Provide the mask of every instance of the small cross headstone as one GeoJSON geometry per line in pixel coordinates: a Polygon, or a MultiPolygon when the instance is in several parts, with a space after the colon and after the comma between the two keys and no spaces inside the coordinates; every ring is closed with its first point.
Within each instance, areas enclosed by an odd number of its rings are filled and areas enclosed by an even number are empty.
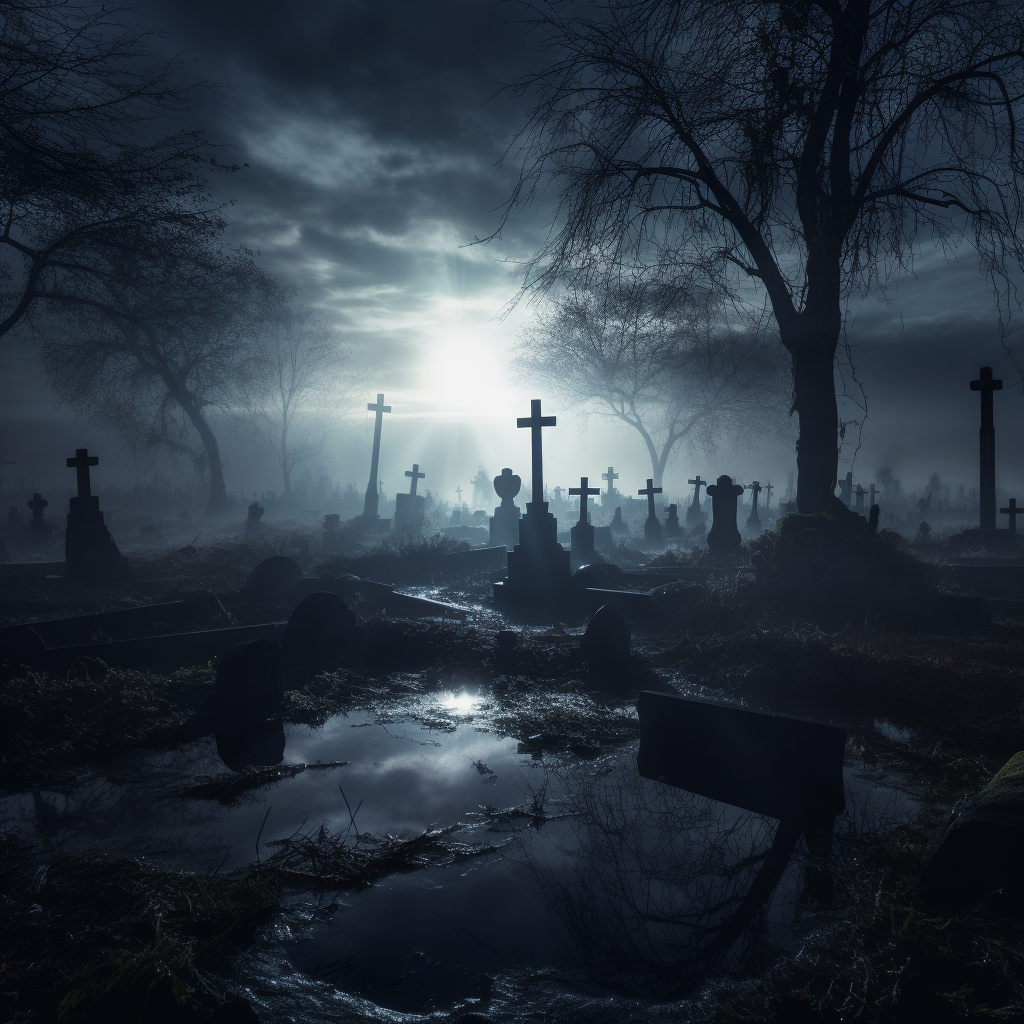
{"type": "Polygon", "coordinates": [[[426,501],[424,497],[417,494],[417,486],[418,480],[425,478],[425,474],[419,471],[419,464],[414,464],[411,471],[405,471],[405,476],[411,479],[410,491],[406,494],[397,494],[395,498],[395,506],[394,527],[395,531],[418,536],[422,531],[426,509],[426,501]]]}
{"type": "Polygon", "coordinates": [[[858,483],[855,490],[855,511],[862,514],[864,510],[864,499],[867,492],[862,484],[858,483]]]}
{"type": "Polygon", "coordinates": [[[707,493],[712,499],[712,527],[707,536],[707,543],[713,555],[717,557],[727,557],[735,552],[741,545],[741,538],[736,524],[737,516],[737,501],[743,490],[742,486],[734,484],[729,475],[721,475],[715,484],[707,486],[707,493]]]}
{"type": "Polygon", "coordinates": [[[600,495],[600,488],[589,488],[589,478],[584,476],[581,479],[579,488],[569,488],[569,496],[579,495],[580,499],[580,508],[579,521],[570,531],[570,544],[571,566],[576,567],[590,563],[594,557],[594,527],[589,523],[587,509],[589,495],[600,495]]]}
{"type": "Polygon", "coordinates": [[[614,499],[615,493],[614,481],[619,478],[619,474],[614,472],[613,466],[609,466],[607,472],[602,474],[602,479],[608,481],[608,486],[606,494],[608,499],[609,504],[614,499]]]}
{"type": "Polygon", "coordinates": [[[411,471],[405,471],[405,476],[411,478],[410,493],[412,495],[417,495],[417,486],[418,480],[425,478],[425,474],[419,471],[419,465],[414,463],[411,471]]]}
{"type": "Polygon", "coordinates": [[[519,542],[519,524],[521,512],[519,507],[514,504],[514,499],[521,489],[521,477],[512,473],[511,468],[503,468],[500,474],[493,479],[494,490],[501,499],[501,503],[494,511],[489,523],[489,539],[492,546],[504,545],[509,551],[519,542]]]}
{"type": "Polygon", "coordinates": [[[68,468],[76,469],[79,495],[71,498],[65,537],[65,565],[68,576],[85,576],[97,574],[125,575],[129,571],[127,560],[121,555],[113,538],[105,526],[103,514],[99,507],[99,498],[91,493],[90,469],[99,463],[98,457],[89,455],[87,449],[76,449],[75,457],[66,459],[68,468]]]}
{"type": "Polygon", "coordinates": [[[774,488],[769,479],[768,483],[765,485],[764,489],[766,497],[765,506],[766,512],[770,507],[771,494],[774,488]]]}
{"type": "Polygon", "coordinates": [[[759,531],[761,528],[761,524],[758,514],[758,498],[762,488],[758,480],[754,480],[748,487],[752,494],[752,502],[751,511],[746,522],[746,527],[748,531],[759,531]]]}
{"type": "Polygon", "coordinates": [[[654,488],[653,479],[648,478],[646,488],[638,490],[638,495],[648,497],[648,516],[644,526],[644,539],[647,544],[662,544],[662,527],[660,521],[656,518],[654,496],[663,492],[661,487],[654,488]]]}
{"type": "Polygon", "coordinates": [[[1015,497],[1008,500],[1008,506],[1000,509],[1000,513],[1008,515],[1009,519],[1009,533],[1016,535],[1017,531],[1016,519],[1018,515],[1024,514],[1024,508],[1018,508],[1015,497]]]}
{"type": "Polygon", "coordinates": [[[707,482],[702,479],[698,474],[695,478],[687,480],[689,484],[694,485],[694,495],[690,504],[687,508],[686,517],[686,522],[691,526],[699,522],[704,522],[706,518],[706,514],[701,505],[700,496],[701,487],[705,486],[707,482]]]}

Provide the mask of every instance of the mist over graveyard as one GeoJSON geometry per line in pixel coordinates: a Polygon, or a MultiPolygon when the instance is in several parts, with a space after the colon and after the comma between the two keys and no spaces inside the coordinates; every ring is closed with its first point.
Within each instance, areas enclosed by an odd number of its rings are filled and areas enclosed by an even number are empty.
{"type": "Polygon", "coordinates": [[[1016,3],[754,4],[733,0],[347,5],[0,0],[0,882],[0,1024],[370,1022],[911,1024],[1024,1019],[1024,353],[1020,340],[1024,259],[1024,15],[1016,3]]]}

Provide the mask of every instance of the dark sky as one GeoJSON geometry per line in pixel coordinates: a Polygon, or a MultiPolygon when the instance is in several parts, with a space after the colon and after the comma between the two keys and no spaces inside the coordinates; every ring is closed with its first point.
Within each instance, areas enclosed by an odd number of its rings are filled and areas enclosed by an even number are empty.
{"type": "MultiPolygon", "coordinates": [[[[401,471],[416,460],[433,476],[424,485],[452,489],[483,465],[494,474],[505,464],[525,473],[528,443],[511,418],[526,413],[527,394],[512,386],[503,365],[512,340],[530,310],[521,306],[505,321],[496,316],[516,292],[515,260],[529,254],[543,236],[551,209],[538,207],[514,219],[498,244],[465,247],[494,229],[515,179],[515,165],[496,166],[522,121],[523,108],[496,92],[544,57],[516,19],[520,8],[487,0],[369,3],[307,1],[299,4],[141,0],[134,5],[153,27],[167,30],[171,48],[189,62],[182,75],[220,82],[220,95],[206,95],[193,118],[246,169],[219,179],[234,238],[258,250],[266,267],[286,277],[341,330],[366,373],[368,397],[382,389],[396,411],[388,422],[382,471],[388,491],[401,486],[401,471]]],[[[1024,419],[1020,380],[998,343],[994,303],[969,250],[956,263],[923,252],[913,276],[856,305],[849,329],[858,374],[868,393],[870,414],[853,470],[867,485],[879,465],[890,464],[908,487],[920,486],[933,471],[971,486],[976,470],[977,397],[967,387],[982,363],[992,364],[1007,382],[997,404],[999,486],[1012,490],[1024,482],[1017,455],[1024,419]]],[[[554,482],[566,485],[615,462],[641,485],[649,471],[638,436],[591,421],[589,430],[563,415],[547,461],[554,482]]],[[[9,425],[3,451],[19,445],[30,462],[33,442],[58,430],[63,447],[74,448],[66,420],[41,426],[36,416],[52,417],[49,400],[32,391],[30,365],[9,356],[8,414],[25,422],[9,425]]],[[[669,475],[670,490],[682,493],[687,475],[724,473],[782,481],[795,463],[791,443],[723,454],[702,466],[683,456],[669,475]]],[[[364,481],[368,439],[364,417],[356,416],[348,440],[334,445],[324,469],[340,480],[364,481]]],[[[232,451],[228,487],[275,487],[273,471],[240,451],[232,451]]]]}

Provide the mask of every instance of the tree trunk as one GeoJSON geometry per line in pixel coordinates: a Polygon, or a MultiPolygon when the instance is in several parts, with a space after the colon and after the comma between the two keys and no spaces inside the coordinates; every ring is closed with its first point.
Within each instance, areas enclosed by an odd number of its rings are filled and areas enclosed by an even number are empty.
{"type": "Polygon", "coordinates": [[[799,322],[783,333],[783,340],[792,355],[794,395],[794,409],[799,419],[797,450],[798,483],[797,488],[797,510],[802,513],[831,513],[838,470],[838,412],[834,379],[834,358],[839,336],[839,312],[837,303],[835,324],[830,316],[814,315],[810,309],[799,315],[799,322]]]}
{"type": "Polygon", "coordinates": [[[227,496],[218,442],[196,402],[191,397],[176,389],[171,395],[185,411],[201,439],[206,451],[210,482],[209,493],[204,518],[223,517],[231,511],[231,504],[227,496]]]}

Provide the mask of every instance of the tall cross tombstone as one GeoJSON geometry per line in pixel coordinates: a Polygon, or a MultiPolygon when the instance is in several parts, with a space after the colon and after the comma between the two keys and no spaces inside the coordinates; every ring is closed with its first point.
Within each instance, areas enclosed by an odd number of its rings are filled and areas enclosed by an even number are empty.
{"type": "Polygon", "coordinates": [[[693,525],[697,523],[706,521],[706,513],[701,505],[700,496],[701,487],[706,486],[707,481],[702,480],[699,474],[693,479],[689,479],[688,483],[694,486],[694,495],[692,500],[687,508],[686,517],[685,517],[687,524],[693,525]]]}
{"type": "Polygon", "coordinates": [[[855,490],[855,511],[862,514],[864,510],[864,498],[867,493],[862,484],[858,483],[855,490]]]}
{"type": "Polygon", "coordinates": [[[646,482],[646,488],[638,490],[638,495],[647,497],[648,503],[648,515],[644,525],[644,539],[646,544],[657,545],[663,543],[663,535],[662,526],[656,515],[655,506],[655,495],[663,492],[662,488],[654,487],[653,479],[648,478],[646,482]]]}
{"type": "Polygon", "coordinates": [[[76,469],[78,494],[70,499],[65,538],[65,569],[67,576],[80,578],[98,575],[125,576],[129,571],[127,561],[118,549],[104,522],[103,514],[99,507],[99,498],[91,493],[90,469],[99,463],[98,457],[89,455],[88,449],[76,449],[75,457],[66,459],[67,467],[76,469]]]}
{"type": "Polygon", "coordinates": [[[869,506],[874,506],[876,503],[876,486],[873,482],[870,486],[869,506]]]}
{"type": "Polygon", "coordinates": [[[568,488],[569,496],[580,496],[580,510],[578,523],[570,529],[570,561],[572,568],[591,563],[594,558],[594,528],[588,521],[588,496],[600,494],[600,488],[589,488],[589,478],[585,476],[581,478],[579,488],[568,488]]]}
{"type": "Polygon", "coordinates": [[[764,489],[766,497],[765,506],[766,512],[770,507],[771,495],[774,488],[769,479],[768,483],[765,485],[764,489]]]}
{"type": "Polygon", "coordinates": [[[1008,500],[1008,506],[1000,509],[1000,513],[1009,516],[1009,533],[1016,535],[1017,531],[1016,519],[1018,515],[1024,514],[1024,508],[1018,508],[1015,497],[1008,500]]]}
{"type": "Polygon", "coordinates": [[[456,491],[460,507],[462,504],[462,496],[463,490],[461,486],[457,486],[454,490],[456,491]]]}
{"type": "Polygon", "coordinates": [[[618,479],[620,474],[614,472],[613,466],[609,466],[607,472],[602,474],[602,479],[608,482],[607,490],[602,498],[602,505],[604,502],[604,498],[607,498],[608,505],[610,506],[615,497],[616,492],[614,481],[618,479]]]}
{"type": "Polygon", "coordinates": [[[517,428],[531,430],[532,476],[531,501],[527,503],[525,516],[519,521],[519,541],[507,557],[508,572],[505,582],[495,585],[495,597],[500,600],[539,602],[562,601],[569,587],[570,577],[570,554],[559,543],[557,537],[558,522],[548,509],[548,504],[544,499],[542,429],[556,426],[556,416],[543,416],[541,399],[533,399],[531,403],[531,416],[517,418],[517,428]]]}
{"type": "Polygon", "coordinates": [[[995,441],[993,407],[993,392],[1003,388],[1003,382],[993,378],[993,370],[989,367],[981,367],[979,379],[970,381],[970,389],[981,393],[981,424],[979,433],[980,461],[980,528],[985,529],[996,529],[995,441]]]}
{"type": "Polygon", "coordinates": [[[758,515],[758,498],[763,488],[758,481],[756,480],[746,487],[752,492],[752,502],[751,511],[746,522],[746,528],[748,532],[753,532],[760,531],[762,525],[758,515]]]}
{"type": "Polygon", "coordinates": [[[378,481],[380,446],[383,415],[391,412],[391,407],[384,405],[384,393],[377,393],[376,402],[367,404],[367,411],[375,412],[375,420],[369,480],[364,498],[363,527],[371,529],[387,529],[391,523],[383,524],[379,516],[379,500],[378,481]]]}
{"type": "Polygon", "coordinates": [[[707,493],[712,499],[712,525],[707,537],[707,544],[713,556],[723,558],[728,557],[737,551],[742,543],[737,524],[737,502],[744,489],[741,485],[734,484],[731,477],[722,474],[715,484],[707,486],[707,493]]]}
{"type": "Polygon", "coordinates": [[[425,474],[419,471],[419,464],[414,464],[411,471],[405,471],[405,476],[410,478],[411,482],[409,492],[396,494],[396,502],[394,522],[394,531],[415,535],[421,534],[425,517],[426,505],[425,497],[417,494],[417,481],[425,478],[425,474]]]}
{"type": "Polygon", "coordinates": [[[501,499],[500,505],[494,509],[494,513],[489,522],[489,539],[491,546],[505,546],[507,550],[512,550],[519,541],[519,527],[521,512],[520,508],[514,504],[514,498],[519,494],[521,487],[521,478],[506,467],[493,480],[494,490],[501,499]]]}

